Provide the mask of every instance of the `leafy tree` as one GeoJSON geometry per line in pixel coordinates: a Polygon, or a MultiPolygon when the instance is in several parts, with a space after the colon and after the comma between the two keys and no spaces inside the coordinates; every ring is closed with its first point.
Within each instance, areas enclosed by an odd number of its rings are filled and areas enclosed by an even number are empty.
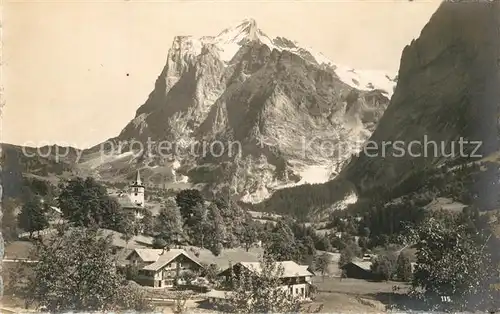
{"type": "Polygon", "coordinates": [[[208,214],[207,208],[201,204],[197,204],[192,210],[192,215],[190,219],[189,218],[189,223],[185,225],[192,244],[204,248],[207,246],[207,242],[211,241],[206,241],[207,237],[207,232],[214,226],[209,226],[209,222],[207,218],[208,214]]]}
{"type": "Polygon", "coordinates": [[[245,226],[248,221],[251,220],[251,216],[242,208],[235,202],[230,199],[226,199],[218,198],[214,200],[214,203],[217,207],[224,222],[226,231],[226,238],[224,242],[226,247],[234,247],[239,245],[245,241],[245,232],[246,234],[245,226]]]}
{"type": "Polygon", "coordinates": [[[295,240],[294,236],[291,230],[287,224],[283,221],[278,221],[278,222],[271,235],[267,243],[265,243],[265,254],[272,257],[278,261],[294,260],[298,260],[298,255],[297,244],[295,240]]]}
{"type": "Polygon", "coordinates": [[[300,307],[298,299],[294,298],[290,293],[282,288],[282,276],[284,272],[283,266],[270,258],[266,258],[261,262],[260,271],[241,271],[237,276],[233,273],[232,284],[232,292],[228,294],[227,301],[223,303],[230,312],[239,313],[282,313],[299,312],[300,307]]]}
{"type": "Polygon", "coordinates": [[[331,256],[327,253],[323,253],[316,258],[315,263],[315,269],[319,271],[323,277],[328,273],[329,266],[331,262],[331,256]]]}
{"type": "Polygon", "coordinates": [[[473,296],[486,295],[484,283],[491,276],[498,273],[491,268],[490,255],[484,249],[485,245],[483,241],[479,242],[475,235],[471,235],[466,232],[467,227],[463,225],[454,225],[447,221],[439,220],[431,217],[415,230],[417,242],[417,260],[412,282],[413,288],[424,288],[429,300],[437,296],[448,296],[453,300],[453,305],[462,308],[469,305],[468,302],[476,298],[473,296]]]}
{"type": "Polygon", "coordinates": [[[341,252],[338,264],[339,264],[339,267],[342,267],[347,264],[351,262],[352,262],[356,255],[355,254],[351,247],[345,247],[341,252]]]}
{"type": "Polygon", "coordinates": [[[219,272],[219,270],[216,264],[209,264],[211,265],[205,264],[202,269],[202,274],[209,282],[213,283],[217,280],[219,272]]]}
{"type": "Polygon", "coordinates": [[[398,279],[404,282],[410,282],[412,278],[412,267],[410,259],[404,252],[400,253],[397,259],[396,271],[396,275],[398,279]]]}
{"type": "Polygon", "coordinates": [[[195,213],[193,210],[197,205],[203,205],[204,201],[200,191],[195,189],[187,189],[179,192],[176,196],[176,203],[180,210],[180,212],[185,223],[191,225],[190,220],[195,213]]]}
{"type": "Polygon", "coordinates": [[[152,211],[146,210],[144,213],[144,215],[141,222],[142,232],[144,234],[150,236],[154,235],[154,218],[151,212],[152,211]]]}
{"type": "MultiPolygon", "coordinates": [[[[306,250],[306,253],[309,255],[314,256],[316,253],[316,249],[315,240],[312,236],[308,235],[306,235],[303,239],[302,241],[306,250]]],[[[330,248],[331,250],[331,245],[330,248]]]]}
{"type": "Polygon", "coordinates": [[[210,249],[215,255],[219,255],[222,249],[224,241],[226,237],[226,231],[223,219],[219,211],[218,207],[213,203],[208,209],[206,221],[206,227],[204,231],[208,236],[208,245],[210,249]]]}
{"type": "Polygon", "coordinates": [[[158,236],[153,239],[152,245],[154,249],[162,249],[168,246],[168,244],[162,237],[158,236]]]}
{"type": "Polygon", "coordinates": [[[49,238],[46,245],[39,241],[37,249],[38,262],[33,267],[34,275],[31,284],[34,299],[41,306],[52,312],[75,311],[110,311],[122,309],[138,309],[136,307],[148,305],[140,298],[135,298],[133,293],[122,285],[124,279],[118,274],[114,265],[114,259],[111,249],[111,237],[104,238],[95,228],[82,229],[78,228],[66,230],[61,236],[49,238]]]}
{"type": "Polygon", "coordinates": [[[126,213],[121,220],[118,228],[119,230],[118,231],[122,233],[123,239],[126,241],[127,245],[129,241],[133,238],[136,233],[136,224],[135,217],[133,213],[126,213]]]}
{"type": "Polygon", "coordinates": [[[117,201],[109,196],[105,187],[90,177],[85,179],[78,177],[68,181],[65,185],[60,186],[61,191],[58,200],[63,216],[75,226],[81,226],[86,227],[94,225],[101,227],[119,231],[122,215],[122,211],[117,201]]]}
{"type": "Polygon", "coordinates": [[[38,197],[33,197],[24,204],[18,217],[18,224],[20,228],[30,233],[30,238],[33,234],[33,232],[47,228],[49,226],[49,222],[46,214],[47,210],[46,206],[41,201],[38,197]]]}
{"type": "Polygon", "coordinates": [[[392,279],[396,271],[396,267],[397,255],[392,252],[386,252],[377,256],[373,261],[371,267],[372,272],[377,275],[381,278],[387,281],[392,279]]]}
{"type": "Polygon", "coordinates": [[[317,247],[318,250],[326,251],[327,252],[331,252],[333,247],[328,237],[327,236],[323,236],[320,240],[317,247]]]}
{"type": "Polygon", "coordinates": [[[165,243],[165,245],[180,244],[178,243],[184,240],[185,236],[182,219],[179,209],[176,207],[171,208],[167,208],[163,207],[160,211],[158,215],[155,220],[155,230],[159,239],[160,237],[165,243]]]}

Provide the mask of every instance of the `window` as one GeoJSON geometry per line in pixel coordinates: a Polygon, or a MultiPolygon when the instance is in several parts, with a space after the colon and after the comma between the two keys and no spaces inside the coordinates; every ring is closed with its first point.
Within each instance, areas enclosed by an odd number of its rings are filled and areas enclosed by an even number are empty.
{"type": "Polygon", "coordinates": [[[305,296],[304,293],[304,288],[301,288],[301,295],[304,296],[305,296]]]}
{"type": "Polygon", "coordinates": [[[295,290],[296,295],[297,294],[298,294],[299,289],[297,287],[295,290]]]}

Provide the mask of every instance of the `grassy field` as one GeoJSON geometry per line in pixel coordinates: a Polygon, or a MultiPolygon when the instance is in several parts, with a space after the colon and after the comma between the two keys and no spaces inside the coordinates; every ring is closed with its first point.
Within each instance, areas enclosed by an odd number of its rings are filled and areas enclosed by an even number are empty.
{"type": "Polygon", "coordinates": [[[404,298],[404,294],[408,291],[409,285],[398,282],[372,282],[356,279],[343,279],[331,277],[313,277],[313,283],[317,286],[318,291],[315,297],[314,304],[323,304],[322,312],[361,312],[383,312],[395,301],[404,298]],[[394,287],[399,287],[399,290],[393,291],[394,287]]]}
{"type": "Polygon", "coordinates": [[[373,282],[357,279],[343,278],[342,280],[339,278],[327,277],[323,278],[319,276],[313,278],[313,282],[318,288],[319,292],[334,293],[339,293],[359,295],[370,295],[378,293],[393,293],[393,287],[396,286],[400,288],[398,292],[401,293],[406,293],[409,287],[407,284],[399,282],[373,282]]]}

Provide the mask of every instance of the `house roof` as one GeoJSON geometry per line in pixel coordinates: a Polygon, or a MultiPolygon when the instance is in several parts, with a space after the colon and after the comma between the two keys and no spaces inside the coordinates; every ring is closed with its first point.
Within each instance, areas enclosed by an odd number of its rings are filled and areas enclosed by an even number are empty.
{"type": "Polygon", "coordinates": [[[372,261],[354,261],[351,263],[365,270],[371,270],[372,261]]]}
{"type": "Polygon", "coordinates": [[[210,250],[196,247],[188,246],[183,246],[184,249],[191,254],[191,256],[195,255],[198,262],[210,265],[212,264],[216,265],[219,269],[223,270],[228,268],[232,264],[245,261],[248,262],[258,262],[263,254],[263,248],[252,248],[247,252],[245,249],[241,248],[223,249],[219,255],[215,256],[210,250]]]}
{"type": "Polygon", "coordinates": [[[135,235],[133,238],[134,241],[141,244],[150,245],[152,246],[153,244],[154,239],[153,237],[139,234],[140,235],[135,235]]]}
{"type": "Polygon", "coordinates": [[[136,249],[132,252],[131,252],[127,258],[127,260],[134,251],[144,262],[156,262],[160,256],[163,251],[163,249],[136,249]]]}
{"type": "MultiPolygon", "coordinates": [[[[283,267],[283,273],[281,277],[282,278],[296,277],[303,276],[314,276],[311,272],[307,270],[308,266],[300,265],[292,261],[282,261],[276,263],[283,267]]],[[[240,262],[238,264],[258,274],[262,272],[261,262],[240,262]]]]}
{"type": "Polygon", "coordinates": [[[440,197],[436,198],[424,207],[424,209],[429,210],[441,210],[455,212],[462,212],[463,208],[467,207],[468,206],[464,204],[453,200],[448,198],[447,198],[440,197]]]}
{"type": "Polygon", "coordinates": [[[197,261],[190,256],[187,252],[182,249],[172,249],[170,250],[166,250],[161,253],[158,258],[154,263],[148,265],[143,268],[145,270],[149,270],[156,271],[162,268],[180,255],[183,255],[194,262],[200,266],[201,266],[197,261]]]}
{"type": "Polygon", "coordinates": [[[311,270],[311,266],[307,265],[298,265],[303,268],[303,270],[310,272],[312,275],[316,275],[314,271],[311,270]]]}

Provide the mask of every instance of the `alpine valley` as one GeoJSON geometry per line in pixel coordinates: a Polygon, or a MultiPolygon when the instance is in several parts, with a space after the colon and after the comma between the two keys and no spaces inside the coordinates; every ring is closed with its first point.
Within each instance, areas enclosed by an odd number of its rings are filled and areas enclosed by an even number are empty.
{"type": "Polygon", "coordinates": [[[419,38],[411,42],[402,53],[399,74],[355,69],[335,63],[320,53],[287,38],[271,38],[258,28],[256,21],[248,19],[213,36],[199,37],[175,36],[162,69],[146,102],[137,109],[135,116],[117,136],[86,150],[71,150],[71,154],[62,160],[49,156],[27,161],[20,157],[21,146],[4,145],[5,171],[12,180],[22,175],[58,177],[69,174],[95,177],[104,182],[115,184],[131,181],[138,169],[147,186],[163,189],[197,188],[207,194],[223,193],[256,210],[286,213],[305,219],[320,218],[333,211],[345,209],[349,204],[362,211],[376,204],[388,204],[409,198],[426,203],[437,197],[446,197],[466,203],[481,199],[483,209],[495,207],[497,193],[490,193],[497,174],[498,138],[498,91],[500,46],[490,38],[498,38],[499,13],[498,3],[473,4],[444,2],[422,30],[419,38]],[[425,138],[442,143],[447,147],[462,138],[481,142],[480,158],[460,158],[438,155],[421,158],[386,156],[370,157],[360,151],[368,139],[376,143],[400,141],[407,143],[425,138]],[[142,150],[130,143],[142,143],[142,150]]]}
{"type": "Polygon", "coordinates": [[[260,30],[253,19],[247,19],[240,24],[222,31],[219,35],[196,38],[185,36],[175,37],[166,62],[147,101],[137,110],[136,115],[117,137],[84,152],[79,168],[106,180],[124,180],[140,168],[142,176],[151,184],[159,186],[173,186],[177,183],[188,183],[214,193],[226,188],[242,202],[258,203],[269,197],[277,190],[301,184],[323,183],[335,177],[352,155],[360,150],[360,145],[371,135],[388,104],[395,85],[393,75],[371,71],[361,71],[335,64],[319,53],[283,37],[271,39],[260,30]],[[144,149],[142,154],[130,144],[134,141],[142,142],[144,149]],[[175,145],[170,149],[160,149],[161,141],[175,145]],[[101,158],[102,149],[106,152],[106,159],[101,158]],[[148,140],[152,143],[146,149],[148,140]]]}

